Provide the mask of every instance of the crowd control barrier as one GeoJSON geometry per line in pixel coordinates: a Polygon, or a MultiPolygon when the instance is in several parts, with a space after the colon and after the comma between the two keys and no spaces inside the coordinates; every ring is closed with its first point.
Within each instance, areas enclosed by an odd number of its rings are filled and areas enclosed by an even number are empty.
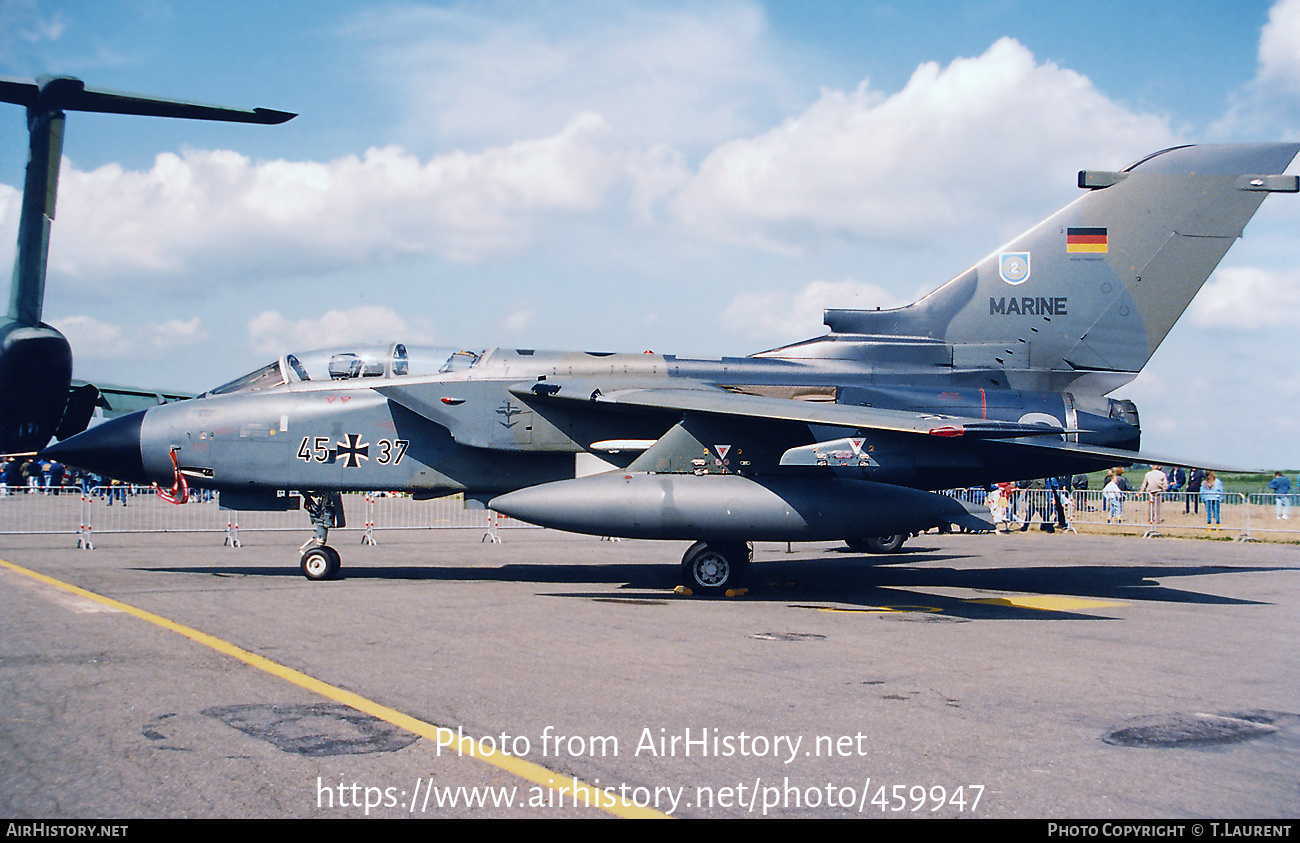
{"type": "MultiPolygon", "coordinates": [[[[1027,489],[1011,494],[1008,516],[1012,529],[1020,529],[1028,518],[1032,530],[1046,521],[1060,528],[1061,521],[1052,497],[1057,495],[1064,513],[1065,529],[1073,529],[1077,525],[1096,525],[1120,527],[1151,537],[1164,535],[1215,534],[1228,536],[1238,540],[1248,539],[1252,530],[1260,531],[1265,509],[1272,518],[1272,509],[1252,499],[1271,497],[1225,493],[1217,504],[1194,493],[1158,493],[1125,492],[1108,494],[1098,490],[1063,490],[1027,489]]],[[[976,502],[989,493],[964,491],[966,499],[976,502]]]]}
{"type": "MultiPolygon", "coordinates": [[[[176,505],[159,498],[153,487],[123,486],[46,488],[41,487],[0,487],[0,534],[76,534],[78,545],[91,547],[93,533],[207,532],[224,534],[226,543],[237,546],[240,531],[311,531],[305,510],[247,512],[222,509],[215,493],[193,492],[188,503],[176,505]]],[[[1225,493],[1215,513],[1211,503],[1192,493],[1165,493],[1157,496],[1136,492],[1121,493],[1117,499],[1097,490],[1063,490],[1057,493],[1064,509],[1065,530],[1078,525],[1108,525],[1139,531],[1148,536],[1206,533],[1247,540],[1264,536],[1283,538],[1294,532],[1300,538],[1300,496],[1285,495],[1225,493]]],[[[462,495],[419,501],[402,494],[350,493],[343,496],[348,528],[335,528],[363,534],[361,540],[370,544],[386,530],[483,529],[486,537],[496,541],[497,530],[532,526],[482,508],[466,508],[462,495]]],[[[1008,515],[1011,529],[1019,529],[1029,517],[1031,530],[1045,521],[1060,525],[1049,489],[1017,490],[1011,497],[1008,515]]],[[[979,488],[952,490],[949,495],[983,506],[989,493],[979,488]]]]}
{"type": "MultiPolygon", "coordinates": [[[[311,532],[310,520],[303,509],[270,512],[221,509],[217,495],[194,491],[185,504],[174,504],[159,498],[154,488],[137,486],[104,486],[83,490],[76,488],[0,487],[0,534],[76,534],[78,546],[93,547],[92,536],[97,533],[159,533],[170,532],[223,533],[228,545],[238,546],[239,532],[278,531],[311,532]]],[[[348,493],[343,496],[347,527],[332,529],[362,534],[362,541],[373,543],[377,533],[388,530],[420,530],[450,528],[481,529],[494,538],[497,530],[533,526],[481,508],[466,508],[462,495],[418,501],[408,496],[379,493],[348,493]]]]}

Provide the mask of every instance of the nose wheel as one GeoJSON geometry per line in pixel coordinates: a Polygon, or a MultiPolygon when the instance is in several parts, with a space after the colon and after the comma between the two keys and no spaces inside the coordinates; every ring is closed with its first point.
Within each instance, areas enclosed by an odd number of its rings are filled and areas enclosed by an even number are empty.
{"type": "Polygon", "coordinates": [[[341,528],[345,526],[341,494],[337,492],[331,493],[319,493],[303,491],[302,495],[305,507],[311,519],[315,534],[301,549],[300,565],[303,575],[310,580],[329,580],[337,578],[341,565],[341,555],[333,548],[325,544],[330,526],[341,528]]]}
{"type": "Polygon", "coordinates": [[[301,558],[301,569],[304,576],[310,580],[329,580],[337,578],[341,564],[340,554],[334,549],[326,545],[319,545],[304,552],[301,558]]]}

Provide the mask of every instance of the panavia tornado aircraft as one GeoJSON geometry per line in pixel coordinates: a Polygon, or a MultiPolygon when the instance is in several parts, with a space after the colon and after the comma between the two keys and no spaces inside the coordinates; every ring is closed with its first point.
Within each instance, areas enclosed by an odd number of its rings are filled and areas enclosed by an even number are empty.
{"type": "Polygon", "coordinates": [[[173,400],[187,396],[131,388],[79,383],[72,387],[72,353],[67,339],[56,329],[41,322],[50,230],[55,214],[57,184],[67,111],[76,111],[271,124],[286,122],[293,114],[263,109],[235,109],[86,88],[81,80],[70,77],[42,77],[36,80],[0,78],[0,101],[25,106],[29,137],[29,152],[19,223],[17,248],[7,317],[0,321],[0,454],[33,454],[56,436],[61,439],[85,429],[97,405],[109,411],[173,400]]]}
{"type": "Polygon", "coordinates": [[[667,355],[496,349],[484,351],[416,349],[402,344],[291,354],[199,397],[114,419],[49,448],[49,456],[125,480],[155,482],[183,497],[187,483],[221,490],[222,505],[236,509],[295,509],[300,492],[316,530],[300,561],[307,578],[336,577],[340,555],[325,543],[329,526],[341,526],[341,490],[402,490],[423,498],[461,492],[504,514],[544,526],[594,535],[695,541],[682,560],[684,582],[694,590],[717,592],[736,586],[745,573],[752,541],[842,540],[867,550],[895,551],[909,534],[935,526],[988,526],[939,489],[1084,472],[1138,462],[1180,463],[1137,453],[1141,429],[1134,404],[1105,396],[1136,376],[1269,193],[1300,191],[1297,176],[1283,175],[1300,144],[1172,147],[1119,172],[1082,171],[1080,198],[914,304],[891,310],[827,310],[825,335],[744,358],[696,359],[667,355]],[[576,478],[574,456],[586,452],[613,462],[617,470],[576,478]]]}

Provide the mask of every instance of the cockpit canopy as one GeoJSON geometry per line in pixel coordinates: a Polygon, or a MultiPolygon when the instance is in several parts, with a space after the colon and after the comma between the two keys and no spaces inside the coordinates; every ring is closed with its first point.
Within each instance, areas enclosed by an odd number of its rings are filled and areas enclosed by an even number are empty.
{"type": "Polygon", "coordinates": [[[410,347],[397,343],[383,346],[360,346],[322,350],[298,354],[287,354],[275,361],[235,380],[212,389],[203,394],[210,396],[256,391],[293,383],[338,381],[356,379],[382,379],[443,374],[471,368],[480,360],[482,352],[450,348],[410,347]]]}

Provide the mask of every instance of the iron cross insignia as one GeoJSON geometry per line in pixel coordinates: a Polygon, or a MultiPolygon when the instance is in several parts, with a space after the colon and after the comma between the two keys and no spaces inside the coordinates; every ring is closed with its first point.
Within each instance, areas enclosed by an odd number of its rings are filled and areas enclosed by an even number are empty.
{"type": "Polygon", "coordinates": [[[360,434],[347,434],[348,443],[337,442],[336,456],[345,458],[345,466],[350,467],[359,467],[361,459],[368,459],[368,443],[360,443],[360,434]]]}

